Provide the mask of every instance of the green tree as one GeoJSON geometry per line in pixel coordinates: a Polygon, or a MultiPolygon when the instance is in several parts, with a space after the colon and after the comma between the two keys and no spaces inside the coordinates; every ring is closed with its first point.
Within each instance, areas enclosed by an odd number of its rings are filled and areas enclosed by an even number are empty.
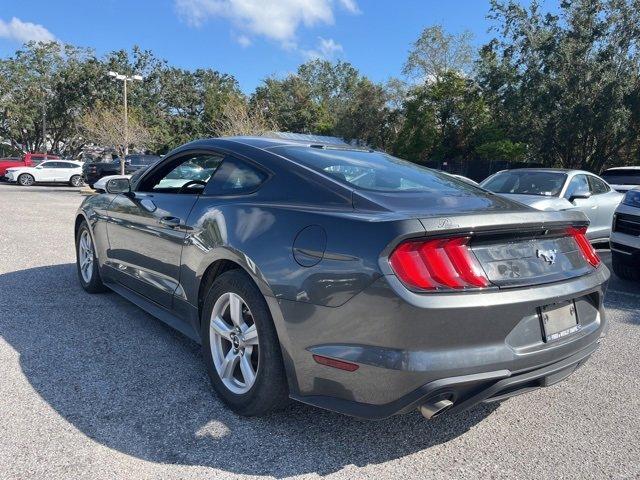
{"type": "Polygon", "coordinates": [[[483,98],[482,93],[474,81],[455,71],[450,71],[442,74],[439,79],[413,88],[408,95],[404,111],[405,120],[399,135],[397,150],[400,155],[415,161],[423,162],[429,159],[472,159],[476,145],[484,140],[480,134],[491,121],[490,111],[483,98]]]}
{"type": "Polygon", "coordinates": [[[439,81],[451,71],[467,75],[471,69],[474,51],[471,45],[472,35],[469,31],[465,31],[458,35],[447,33],[441,25],[434,25],[424,29],[419,37],[413,44],[403,68],[403,73],[408,76],[419,80],[420,83],[426,81],[439,81]]]}
{"type": "Polygon", "coordinates": [[[49,149],[57,153],[75,154],[82,145],[77,123],[80,113],[96,99],[94,81],[99,71],[99,65],[90,50],[52,43],[29,43],[11,57],[0,61],[0,136],[6,139],[16,148],[23,148],[28,151],[43,151],[49,149]],[[45,123],[46,139],[42,137],[43,119],[45,123]]]}
{"type": "Polygon", "coordinates": [[[640,38],[640,11],[633,0],[587,0],[561,1],[558,15],[543,12],[539,0],[534,0],[527,9],[516,1],[499,2],[494,0],[492,4],[492,18],[497,22],[499,37],[483,47],[478,68],[478,77],[486,96],[494,106],[497,120],[513,141],[528,143],[530,155],[550,165],[599,171],[606,165],[622,162],[636,148],[639,131],[639,111],[638,50],[640,38]]]}

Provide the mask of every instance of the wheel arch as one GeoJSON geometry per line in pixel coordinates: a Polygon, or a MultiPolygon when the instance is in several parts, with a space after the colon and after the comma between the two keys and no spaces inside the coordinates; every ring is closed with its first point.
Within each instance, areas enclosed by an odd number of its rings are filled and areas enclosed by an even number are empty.
{"type": "Polygon", "coordinates": [[[237,269],[245,272],[260,291],[264,297],[275,327],[279,342],[288,382],[291,391],[297,391],[295,368],[289,355],[290,345],[290,339],[282,312],[270,286],[254,262],[246,254],[230,249],[222,248],[217,250],[215,258],[209,260],[199,277],[197,305],[198,319],[201,328],[203,304],[207,294],[216,278],[227,271],[237,269]]]}

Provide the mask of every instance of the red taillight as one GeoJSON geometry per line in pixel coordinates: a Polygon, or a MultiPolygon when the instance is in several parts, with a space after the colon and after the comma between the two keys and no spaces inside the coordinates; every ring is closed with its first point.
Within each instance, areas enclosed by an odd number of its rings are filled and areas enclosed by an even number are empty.
{"type": "Polygon", "coordinates": [[[600,266],[601,260],[597,253],[589,241],[586,237],[586,226],[581,228],[570,228],[568,233],[573,237],[581,251],[586,260],[594,267],[600,266]]]}
{"type": "Polygon", "coordinates": [[[410,241],[400,244],[389,257],[389,261],[392,268],[401,281],[410,287],[425,290],[441,290],[452,289],[481,288],[489,286],[489,282],[484,272],[468,246],[470,237],[456,237],[452,238],[415,241],[410,241]]]}

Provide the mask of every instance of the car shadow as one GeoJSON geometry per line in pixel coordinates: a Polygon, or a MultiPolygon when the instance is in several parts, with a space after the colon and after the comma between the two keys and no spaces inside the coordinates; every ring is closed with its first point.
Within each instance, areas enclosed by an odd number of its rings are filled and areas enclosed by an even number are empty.
{"type": "Polygon", "coordinates": [[[308,473],[329,474],[349,465],[361,466],[382,463],[453,440],[489,416],[497,407],[484,405],[454,416],[444,416],[428,422],[418,412],[373,422],[359,420],[295,403],[284,411],[261,418],[242,418],[230,412],[214,395],[201,362],[199,346],[115,294],[88,295],[77,284],[75,264],[63,264],[0,274],[0,335],[18,352],[23,373],[35,390],[59,415],[85,435],[107,447],[152,462],[212,467],[234,473],[283,477],[308,473]]]}

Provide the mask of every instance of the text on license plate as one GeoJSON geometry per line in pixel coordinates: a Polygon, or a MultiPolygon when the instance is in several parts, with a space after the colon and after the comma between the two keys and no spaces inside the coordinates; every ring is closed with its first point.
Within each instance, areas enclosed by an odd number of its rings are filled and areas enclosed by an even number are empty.
{"type": "Polygon", "coordinates": [[[572,299],[571,301],[563,302],[545,306],[540,308],[540,317],[542,324],[545,341],[552,341],[573,333],[577,332],[580,327],[575,303],[572,299]]]}

